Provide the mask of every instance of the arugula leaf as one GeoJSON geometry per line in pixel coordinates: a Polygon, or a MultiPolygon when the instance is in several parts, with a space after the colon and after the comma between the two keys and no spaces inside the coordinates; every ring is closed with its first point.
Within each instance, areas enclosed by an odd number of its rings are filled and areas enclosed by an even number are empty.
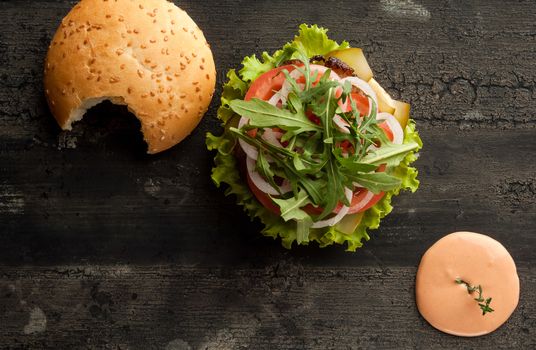
{"type": "Polygon", "coordinates": [[[237,100],[231,101],[230,106],[233,111],[243,117],[249,118],[249,125],[253,127],[265,128],[270,127],[279,127],[286,130],[299,130],[299,132],[320,130],[319,126],[311,122],[302,111],[297,113],[292,113],[291,111],[284,109],[280,109],[262,100],[256,98],[249,101],[237,100]]]}
{"type": "Polygon", "coordinates": [[[409,152],[414,151],[420,147],[416,142],[405,143],[401,145],[396,145],[389,142],[386,142],[379,148],[363,157],[361,161],[364,163],[376,165],[387,164],[387,166],[397,166],[405,157],[409,152]]]}
{"type": "Polygon", "coordinates": [[[354,173],[356,174],[345,173],[345,175],[350,181],[359,183],[360,185],[365,187],[369,190],[375,194],[382,192],[391,190],[397,188],[401,185],[401,180],[394,176],[389,175],[384,172],[374,172],[372,173],[354,173]]]}
{"type": "Polygon", "coordinates": [[[259,149],[263,149],[267,151],[275,162],[282,168],[284,169],[287,178],[293,187],[293,192],[298,193],[297,185],[300,184],[310,197],[313,203],[317,204],[321,202],[323,198],[320,189],[320,185],[316,181],[305,176],[295,169],[291,162],[288,161],[288,157],[293,157],[297,153],[273,145],[260,138],[253,138],[236,128],[230,128],[229,130],[247,142],[255,146],[259,149]]]}
{"type": "Polygon", "coordinates": [[[341,148],[333,148],[333,153],[341,166],[351,172],[361,172],[366,173],[374,171],[378,168],[376,165],[359,162],[358,157],[352,156],[347,157],[343,157],[341,148]]]}
{"type": "Polygon", "coordinates": [[[273,177],[275,175],[271,168],[269,163],[266,158],[265,153],[265,151],[261,149],[258,153],[258,155],[256,163],[256,169],[263,178],[275,189],[279,191],[279,187],[275,182],[273,177]]]}
{"type": "Polygon", "coordinates": [[[272,200],[280,207],[281,216],[285,221],[294,220],[300,220],[304,219],[310,215],[300,209],[302,207],[306,205],[311,203],[307,193],[303,191],[299,191],[297,197],[292,197],[288,199],[279,199],[272,196],[272,200]]]}
{"type": "Polygon", "coordinates": [[[311,217],[308,215],[303,218],[304,219],[298,220],[296,222],[296,243],[301,244],[309,241],[310,230],[312,225],[313,225],[313,221],[311,217]]]}

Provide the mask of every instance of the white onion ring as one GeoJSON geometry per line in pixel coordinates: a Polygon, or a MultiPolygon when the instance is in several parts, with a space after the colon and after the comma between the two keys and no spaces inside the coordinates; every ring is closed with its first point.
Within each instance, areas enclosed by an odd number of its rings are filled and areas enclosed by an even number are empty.
{"type": "MultiPolygon", "coordinates": [[[[348,212],[350,208],[351,207],[345,206],[343,206],[337,214],[333,217],[332,218],[321,221],[315,222],[312,226],[312,228],[320,228],[329,226],[333,226],[339,222],[348,212]]],[[[348,201],[351,202],[353,194],[352,190],[349,190],[351,189],[345,187],[345,195],[348,201]]]]}
{"type": "MultiPolygon", "coordinates": [[[[358,88],[371,98],[375,103],[376,109],[378,108],[378,101],[376,93],[374,91],[367,82],[357,77],[347,77],[341,80],[342,83],[346,82],[344,81],[349,81],[352,85],[358,88]]],[[[369,104],[369,116],[372,111],[372,104],[369,104]]]]}
{"type": "Polygon", "coordinates": [[[282,89],[281,90],[276,92],[267,102],[272,105],[275,106],[282,100],[280,93],[282,89]]]}
{"type": "MultiPolygon", "coordinates": [[[[247,156],[246,163],[249,177],[257,188],[261,191],[267,194],[272,195],[279,195],[280,193],[277,189],[273,187],[265,180],[262,177],[255,169],[255,160],[247,156]]],[[[286,180],[279,188],[281,194],[289,192],[291,189],[290,183],[286,180]]]]}
{"type": "MultiPolygon", "coordinates": [[[[238,138],[238,141],[241,147],[248,157],[254,160],[257,160],[258,154],[258,150],[253,146],[248,143],[241,138],[238,138]]],[[[239,130],[241,128],[249,122],[248,118],[242,117],[239,121],[238,126],[239,130]]]]}
{"type": "Polygon", "coordinates": [[[393,134],[393,139],[392,143],[397,144],[402,144],[403,142],[404,137],[404,133],[399,123],[396,118],[392,115],[388,113],[382,112],[384,113],[379,113],[377,116],[377,120],[385,120],[385,121],[389,127],[393,134]]]}
{"type": "Polygon", "coordinates": [[[350,134],[350,130],[348,129],[349,125],[341,116],[336,114],[333,118],[333,122],[339,127],[339,129],[342,133],[349,134],[350,134]]]}
{"type": "Polygon", "coordinates": [[[267,142],[280,148],[284,148],[284,146],[280,143],[279,139],[284,135],[280,132],[273,131],[273,130],[269,128],[265,128],[264,130],[263,128],[263,133],[262,138],[267,141],[267,142]]]}
{"type": "Polygon", "coordinates": [[[348,210],[348,214],[353,214],[358,212],[368,204],[373,197],[374,195],[372,192],[367,190],[367,193],[363,199],[359,202],[354,205],[348,210]]]}

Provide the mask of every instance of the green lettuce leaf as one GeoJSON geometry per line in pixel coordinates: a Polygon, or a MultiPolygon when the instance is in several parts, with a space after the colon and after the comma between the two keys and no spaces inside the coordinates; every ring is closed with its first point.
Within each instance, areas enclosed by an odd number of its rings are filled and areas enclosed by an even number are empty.
{"type": "MultiPolygon", "coordinates": [[[[206,144],[208,149],[216,152],[211,178],[218,188],[225,183],[225,194],[235,196],[238,204],[242,206],[252,220],[258,218],[263,225],[262,234],[275,239],[280,237],[283,246],[289,250],[294,242],[305,244],[315,240],[322,248],[336,243],[347,245],[347,251],[354,251],[363,245],[363,240],[370,240],[369,231],[379,228],[380,220],[392,211],[391,201],[393,196],[398,195],[401,190],[416,191],[419,185],[417,169],[409,165],[417,159],[416,152],[422,147],[422,143],[415,129],[415,124],[411,119],[405,129],[404,144],[409,145],[415,143],[419,146],[403,158],[397,167],[388,174],[398,179],[400,184],[387,192],[381,200],[365,212],[353,233],[342,232],[337,226],[319,229],[304,227],[298,227],[295,220],[286,221],[279,215],[274,214],[259,203],[249,189],[248,184],[240,177],[238,162],[232,152],[237,143],[237,136],[230,131],[232,122],[239,117],[230,107],[231,101],[243,99],[251,82],[283,61],[294,58],[293,54],[300,50],[310,56],[326,54],[331,51],[349,47],[347,42],[339,44],[327,37],[327,30],[314,25],[310,27],[302,23],[298,35],[289,43],[272,55],[264,52],[259,60],[255,55],[246,57],[238,74],[233,69],[227,73],[227,81],[224,86],[217,115],[226,131],[219,137],[207,132],[206,144]],[[303,234],[308,231],[308,238],[303,234]]],[[[300,215],[298,211],[289,212],[289,217],[300,215]]],[[[291,203],[286,203],[287,207],[291,209],[291,203]]]]}

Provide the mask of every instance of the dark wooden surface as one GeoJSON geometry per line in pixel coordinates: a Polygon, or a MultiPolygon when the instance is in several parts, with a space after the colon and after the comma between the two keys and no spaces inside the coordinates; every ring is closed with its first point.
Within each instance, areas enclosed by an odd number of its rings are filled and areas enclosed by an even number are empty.
{"type": "Polygon", "coordinates": [[[220,89],[200,127],[184,143],[160,155],[146,156],[137,121],[123,109],[107,104],[96,108],[69,133],[60,132],[45,104],[42,88],[42,64],[52,33],[74,2],[55,0],[0,1],[0,349],[214,349],[505,348],[536,348],[536,256],[533,249],[536,242],[536,3],[532,1],[433,1],[429,0],[341,1],[179,1],[205,32],[216,57],[220,84],[227,69],[237,66],[243,56],[266,49],[272,51],[291,38],[302,21],[330,27],[332,37],[363,47],[379,80],[395,97],[410,101],[425,145],[418,163],[422,185],[415,195],[403,194],[395,200],[395,209],[363,249],[351,254],[338,247],[320,249],[314,245],[287,251],[276,241],[258,235],[259,224],[250,222],[230,197],[226,198],[209,180],[212,155],[204,149],[204,133],[219,130],[215,115],[220,89]],[[420,257],[433,241],[457,229],[486,233],[501,241],[516,259],[521,281],[521,302],[510,320],[494,334],[474,339],[455,338],[436,331],[419,316],[414,303],[414,277],[420,257]]]}

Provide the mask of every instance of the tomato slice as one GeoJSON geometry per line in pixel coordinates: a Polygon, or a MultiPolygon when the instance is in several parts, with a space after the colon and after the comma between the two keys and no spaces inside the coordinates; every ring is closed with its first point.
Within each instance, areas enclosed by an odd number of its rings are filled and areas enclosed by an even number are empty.
{"type": "Polygon", "coordinates": [[[383,123],[378,124],[379,127],[383,129],[384,132],[390,141],[393,141],[394,139],[394,135],[392,131],[388,125],[387,122],[383,122],[383,123]]]}
{"type": "Polygon", "coordinates": [[[267,194],[263,192],[255,186],[248,173],[247,176],[247,181],[250,189],[254,195],[255,197],[265,208],[278,215],[280,215],[280,209],[272,200],[267,194]]]}
{"type": "Polygon", "coordinates": [[[256,98],[267,101],[273,96],[275,91],[279,91],[282,87],[285,80],[285,75],[281,72],[286,69],[289,73],[296,68],[292,65],[286,65],[279,67],[275,68],[261,75],[253,82],[245,96],[245,101],[252,100],[250,99],[256,98]]]}

